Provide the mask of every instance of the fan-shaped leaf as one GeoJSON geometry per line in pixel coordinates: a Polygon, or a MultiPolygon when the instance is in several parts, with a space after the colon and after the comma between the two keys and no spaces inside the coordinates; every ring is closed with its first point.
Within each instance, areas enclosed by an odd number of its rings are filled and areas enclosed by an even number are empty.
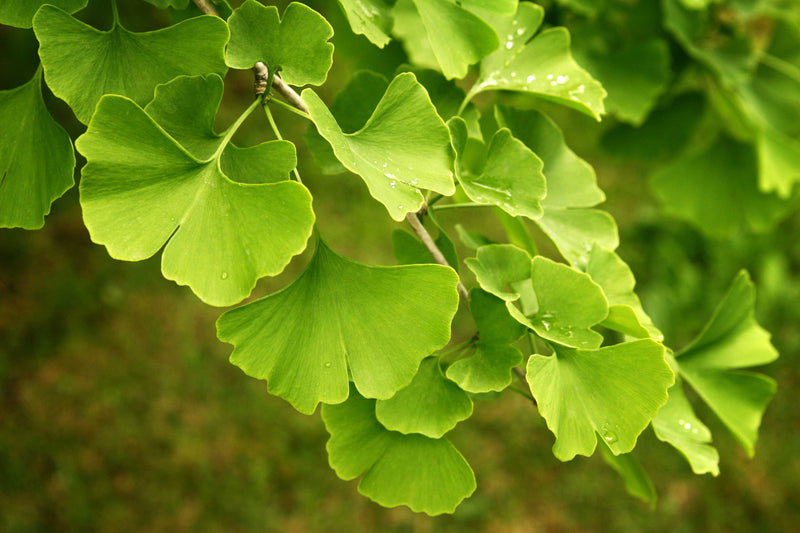
{"type": "Polygon", "coordinates": [[[314,258],[301,276],[281,291],[223,314],[218,321],[218,337],[235,346],[230,360],[250,376],[268,380],[270,392],[284,398],[301,412],[312,413],[319,402],[340,403],[347,399],[349,374],[358,390],[367,397],[387,399],[411,382],[422,359],[447,344],[450,334],[450,323],[458,306],[457,277],[452,269],[436,265],[418,265],[391,267],[375,267],[354,262],[336,254],[320,241],[314,258]]]}
{"type": "Polygon", "coordinates": [[[372,43],[382,48],[391,40],[390,34],[393,24],[393,19],[390,5],[383,0],[338,0],[343,9],[354,33],[365,35],[372,43]]]}
{"type": "Polygon", "coordinates": [[[466,258],[465,263],[475,274],[480,285],[484,290],[506,301],[513,301],[519,299],[522,285],[530,285],[531,267],[531,259],[527,252],[515,246],[498,244],[479,247],[475,258],[466,258]]]}

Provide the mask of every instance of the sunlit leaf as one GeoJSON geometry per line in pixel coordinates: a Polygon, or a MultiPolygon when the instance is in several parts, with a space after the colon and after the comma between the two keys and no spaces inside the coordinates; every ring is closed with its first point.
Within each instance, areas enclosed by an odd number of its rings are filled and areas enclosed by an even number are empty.
{"type": "Polygon", "coordinates": [[[473,271],[481,287],[488,292],[506,301],[512,301],[520,298],[520,285],[530,280],[531,272],[531,259],[527,252],[513,245],[498,244],[480,247],[475,258],[467,258],[464,263],[473,271]]]}
{"type": "Polygon", "coordinates": [[[0,123],[5,125],[0,132],[0,227],[18,227],[35,229],[44,226],[44,217],[49,213],[52,202],[72,186],[75,157],[69,135],[51,117],[43,101],[41,88],[42,76],[40,68],[31,80],[17,88],[0,92],[0,123]]]}
{"type": "Polygon", "coordinates": [[[343,9],[354,33],[365,35],[370,41],[382,49],[391,39],[390,35],[393,24],[391,5],[383,0],[338,0],[343,9]]]}
{"type": "Polygon", "coordinates": [[[232,68],[249,69],[257,62],[264,62],[271,73],[279,73],[285,82],[294,85],[322,85],[332,64],[333,45],[327,41],[333,36],[333,29],[324,17],[304,4],[293,2],[286,8],[281,19],[276,6],[264,6],[256,0],[248,0],[233,12],[228,21],[231,33],[225,56],[227,64],[232,68]]]}
{"type": "Polygon", "coordinates": [[[389,507],[405,505],[415,511],[430,514],[452,513],[461,501],[473,493],[476,486],[474,474],[462,455],[445,439],[433,439],[417,434],[405,435],[385,429],[375,418],[375,400],[364,399],[355,388],[351,386],[350,399],[339,405],[323,405],[322,418],[331,437],[326,445],[330,465],[340,478],[347,480],[363,475],[358,487],[359,492],[381,505],[389,507]]]}
{"type": "Polygon", "coordinates": [[[417,265],[390,267],[369,266],[352,261],[336,254],[320,240],[314,258],[300,277],[281,291],[223,314],[218,321],[218,337],[235,346],[230,361],[252,377],[267,380],[270,392],[282,397],[303,413],[312,413],[319,402],[340,403],[347,399],[349,374],[360,393],[368,397],[386,399],[410,383],[423,359],[446,344],[450,336],[450,324],[458,305],[456,286],[458,279],[452,269],[437,265],[417,265]]]}
{"type": "Polygon", "coordinates": [[[46,82],[56,96],[66,101],[81,122],[88,123],[98,101],[105,94],[116,94],[126,96],[142,107],[152,99],[155,87],[181,75],[225,74],[227,69],[223,59],[223,51],[228,35],[227,24],[217,17],[205,16],[194,18],[160,30],[142,33],[131,32],[115,23],[110,31],[100,31],[79,21],[60,9],[50,6],[43,6],[34,17],[33,27],[40,44],[39,53],[44,69],[46,82]]]}
{"type": "Polygon", "coordinates": [[[556,457],[565,462],[579,454],[589,456],[595,451],[598,433],[615,456],[633,450],[639,435],[647,426],[667,399],[667,389],[674,383],[674,376],[664,357],[664,347],[648,338],[593,350],[583,350],[557,346],[553,356],[532,355],[528,363],[527,379],[542,415],[556,438],[553,450],[556,457]]]}
{"type": "Polygon", "coordinates": [[[436,112],[426,92],[412,73],[404,73],[397,76],[391,83],[364,127],[355,133],[345,133],[317,94],[309,89],[303,91],[302,97],[319,132],[331,145],[337,158],[347,169],[363,178],[373,196],[385,206],[392,218],[401,222],[407,213],[416,212],[421,206],[424,199],[419,189],[428,189],[450,196],[455,190],[452,171],[453,158],[448,129],[436,112]]]}

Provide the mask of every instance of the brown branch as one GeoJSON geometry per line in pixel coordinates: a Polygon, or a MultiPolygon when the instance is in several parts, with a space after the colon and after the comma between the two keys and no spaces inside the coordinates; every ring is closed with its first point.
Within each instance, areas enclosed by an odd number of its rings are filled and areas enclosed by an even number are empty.
{"type": "MultiPolygon", "coordinates": [[[[451,266],[426,229],[419,220],[416,213],[407,213],[406,220],[411,226],[438,264],[445,266],[451,266]]],[[[465,302],[469,300],[469,295],[467,290],[463,284],[459,280],[457,287],[458,292],[460,296],[465,302]]]]}
{"type": "Polygon", "coordinates": [[[194,0],[195,5],[205,14],[219,17],[219,14],[214,5],[208,0],[194,0]]]}

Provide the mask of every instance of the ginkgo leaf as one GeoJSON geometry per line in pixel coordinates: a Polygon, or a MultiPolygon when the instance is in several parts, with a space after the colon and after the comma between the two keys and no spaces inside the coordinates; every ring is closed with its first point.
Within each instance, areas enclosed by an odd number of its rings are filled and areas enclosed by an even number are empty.
{"type": "Polygon", "coordinates": [[[685,155],[656,171],[651,178],[651,185],[665,211],[695,224],[711,235],[722,237],[749,230],[763,231],[769,228],[787,212],[789,205],[773,194],[762,193],[758,188],[758,174],[756,156],[752,147],[721,135],[707,150],[685,155]]]}
{"type": "Polygon", "coordinates": [[[576,63],[570,52],[570,35],[564,27],[550,28],[537,33],[543,21],[544,11],[540,6],[527,2],[520,2],[515,17],[496,17],[494,27],[501,39],[500,47],[481,62],[480,77],[469,93],[470,97],[487,90],[508,90],[525,92],[576,109],[598,120],[604,112],[603,101],[607,92],[590,74],[576,63]]]}
{"type": "Polygon", "coordinates": [[[542,216],[542,208],[540,202],[546,195],[545,178],[541,171],[543,163],[524,143],[512,136],[511,131],[503,127],[495,133],[488,146],[485,164],[478,175],[459,171],[458,162],[467,142],[468,132],[466,122],[458,116],[448,122],[457,156],[456,170],[458,178],[469,198],[475,202],[495,205],[513,216],[525,216],[534,220],[542,216]]]}
{"type": "Polygon", "coordinates": [[[443,375],[437,357],[430,357],[422,361],[417,373],[409,385],[399,391],[389,399],[377,400],[375,410],[378,421],[387,429],[406,434],[418,433],[433,438],[439,438],[452,429],[460,422],[472,415],[473,405],[469,395],[443,375]]]}
{"type": "Polygon", "coordinates": [[[540,337],[568,346],[579,348],[599,348],[604,337],[590,328],[603,321],[608,316],[608,303],[601,288],[587,274],[575,270],[566,265],[555,262],[542,256],[533,257],[531,272],[532,286],[539,307],[533,313],[518,310],[510,301],[506,306],[513,317],[536,332],[540,337]]]}
{"type": "Polygon", "coordinates": [[[736,278],[731,288],[700,335],[688,346],[676,354],[675,358],[681,375],[710,407],[731,431],[750,456],[752,456],[762,415],[776,388],[775,382],[764,375],[740,369],[767,364],[775,360],[779,355],[770,342],[770,334],[759,326],[754,317],[755,289],[747,273],[743,271],[736,278]]]}
{"type": "Polygon", "coordinates": [[[39,8],[46,4],[57,7],[69,13],[73,13],[82,9],[87,5],[88,0],[11,0],[0,3],[0,24],[13,26],[21,28],[31,28],[34,16],[39,8]]]}
{"type": "Polygon", "coordinates": [[[372,196],[383,203],[392,218],[401,222],[408,212],[417,212],[424,200],[419,188],[428,189],[446,195],[452,195],[455,189],[452,170],[453,160],[449,131],[436,111],[424,89],[412,73],[403,73],[393,79],[365,126],[355,133],[344,133],[322,100],[310,89],[303,90],[302,97],[319,132],[332,145],[335,155],[345,167],[363,178],[372,196]]]}
{"type": "MultiPolygon", "coordinates": [[[[213,305],[231,305],[246,297],[260,277],[280,273],[293,256],[302,252],[311,233],[314,221],[310,193],[296,182],[262,183],[259,176],[252,175],[259,167],[250,168],[248,178],[234,182],[220,170],[220,154],[227,145],[227,138],[219,140],[217,153],[207,160],[197,159],[184,149],[131,99],[107,94],[101,100],[85,134],[76,141],[77,149],[88,159],[82,173],[80,189],[84,220],[93,241],[104,245],[113,258],[135,261],[150,257],[166,244],[162,258],[162,271],[165,277],[190,287],[203,301],[213,305]]],[[[255,148],[265,160],[263,164],[286,176],[296,163],[292,148],[286,149],[287,141],[274,141],[255,148]]]]}
{"type": "Polygon", "coordinates": [[[530,280],[531,272],[531,259],[527,252],[513,245],[499,244],[480,247],[477,251],[476,257],[466,259],[465,263],[476,276],[478,282],[484,290],[506,301],[513,301],[520,298],[521,285],[530,280]]]}
{"type": "Polygon", "coordinates": [[[478,330],[479,342],[483,344],[510,344],[518,340],[525,332],[525,328],[510,316],[503,300],[479,288],[473,288],[470,292],[470,299],[469,306],[478,330]]]}
{"type": "MultiPolygon", "coordinates": [[[[710,444],[712,439],[711,432],[696,416],[683,390],[682,380],[676,376],[676,382],[668,391],[668,401],[659,411],[652,423],[655,434],[659,439],[672,445],[686,458],[695,474],[701,474],[710,473],[716,477],[719,473],[719,455],[716,449],[710,444]]],[[[673,357],[668,356],[668,360],[672,363],[673,369],[677,374],[678,366],[673,357]]]]}
{"type": "Polygon", "coordinates": [[[34,17],[33,27],[40,44],[39,53],[44,69],[46,82],[55,95],[67,102],[81,122],[88,123],[98,101],[105,94],[125,95],[141,106],[151,100],[156,86],[181,75],[223,74],[227,71],[223,58],[223,51],[228,35],[227,24],[217,17],[205,16],[194,18],[160,30],[142,33],[130,32],[116,22],[110,31],[100,31],[79,21],[60,9],[50,6],[43,6],[34,17]]]}
{"type": "Polygon", "coordinates": [[[44,226],[44,218],[49,212],[52,203],[74,184],[73,173],[75,158],[69,135],[50,115],[43,100],[41,87],[42,73],[40,68],[30,81],[17,88],[0,92],[0,122],[6,125],[0,132],[0,227],[20,227],[28,229],[35,229],[44,226]]]}
{"type": "Polygon", "coordinates": [[[448,121],[452,118],[458,116],[466,122],[468,130],[468,136],[482,140],[483,136],[480,123],[481,113],[473,103],[468,103],[464,108],[460,109],[466,94],[462,88],[453,80],[446,79],[443,74],[435,70],[418,68],[413,69],[402,66],[406,71],[413,72],[420,83],[427,91],[439,115],[443,120],[448,121]]]}
{"type": "Polygon", "coordinates": [[[368,397],[386,399],[410,383],[423,359],[446,344],[450,336],[450,323],[458,307],[457,276],[452,269],[438,265],[417,265],[390,267],[367,266],[335,254],[320,240],[314,258],[300,277],[281,291],[223,314],[217,322],[219,339],[234,345],[231,362],[253,377],[267,380],[270,392],[284,398],[300,412],[312,413],[319,402],[340,403],[347,399],[349,374],[360,393],[368,397]]]}
{"type": "Polygon", "coordinates": [[[419,434],[405,435],[385,429],[375,418],[375,400],[364,399],[352,386],[349,399],[340,405],[323,405],[322,417],[330,437],[326,446],[330,465],[340,478],[347,480],[363,475],[358,487],[359,492],[381,505],[389,507],[405,505],[417,512],[424,512],[430,515],[453,512],[462,501],[473,493],[476,487],[474,475],[468,463],[447,439],[432,439],[419,434]]]}
{"type": "Polygon", "coordinates": [[[651,337],[658,341],[663,340],[663,335],[655,326],[650,318],[645,312],[638,297],[634,291],[635,279],[628,265],[614,252],[607,250],[595,245],[592,249],[586,269],[586,273],[602,288],[610,306],[608,318],[602,323],[607,327],[635,337],[651,337]]]}
{"type": "Polygon", "coordinates": [[[574,266],[584,269],[591,251],[595,244],[607,250],[615,250],[619,244],[619,239],[617,226],[612,216],[605,211],[594,209],[549,209],[545,207],[543,216],[535,222],[549,236],[562,255],[574,266]]]}
{"type": "Polygon", "coordinates": [[[603,458],[622,478],[625,484],[626,489],[629,494],[642,500],[650,505],[651,509],[655,508],[657,497],[654,485],[639,461],[630,453],[626,454],[614,455],[606,445],[601,445],[600,450],[603,458]]]}
{"type": "Polygon", "coordinates": [[[372,43],[382,48],[391,40],[391,32],[393,21],[390,4],[382,0],[338,0],[354,33],[365,35],[372,43]]]}
{"type": "Polygon", "coordinates": [[[324,17],[304,4],[293,2],[286,8],[281,19],[276,6],[265,6],[255,0],[248,0],[233,12],[228,21],[231,33],[225,56],[227,64],[232,68],[249,69],[257,62],[264,62],[271,73],[279,72],[285,82],[294,85],[322,85],[332,64],[333,45],[327,41],[333,36],[333,29],[324,17]]]}
{"type": "Polygon", "coordinates": [[[556,346],[553,356],[532,355],[527,365],[527,379],[540,411],[556,438],[553,450],[556,457],[563,461],[571,460],[576,454],[591,456],[596,446],[598,433],[614,454],[628,453],[634,448],[637,438],[655,416],[660,407],[667,402],[667,389],[674,383],[674,376],[664,357],[664,347],[648,338],[593,350],[585,350],[556,346]]]}

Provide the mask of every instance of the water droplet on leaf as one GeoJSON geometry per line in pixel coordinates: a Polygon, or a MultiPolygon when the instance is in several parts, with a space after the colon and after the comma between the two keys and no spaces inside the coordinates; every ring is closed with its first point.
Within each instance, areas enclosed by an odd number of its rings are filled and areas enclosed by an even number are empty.
{"type": "Polygon", "coordinates": [[[228,279],[228,275],[229,276],[227,272],[222,272],[221,275],[221,279],[224,280],[228,279]]]}

